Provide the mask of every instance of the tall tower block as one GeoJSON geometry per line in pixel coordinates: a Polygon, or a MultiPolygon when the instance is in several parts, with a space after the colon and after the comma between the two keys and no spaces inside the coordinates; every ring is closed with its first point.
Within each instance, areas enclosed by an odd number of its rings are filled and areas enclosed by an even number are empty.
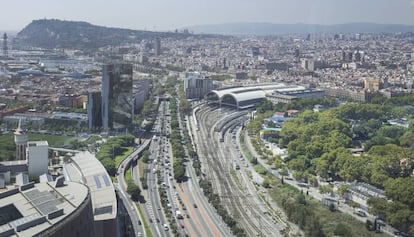
{"type": "Polygon", "coordinates": [[[7,40],[8,38],[6,33],[4,33],[3,38],[3,45],[2,49],[3,51],[3,55],[4,57],[8,57],[8,49],[7,40]]]}
{"type": "Polygon", "coordinates": [[[24,131],[21,124],[21,119],[19,119],[19,121],[17,129],[16,129],[14,134],[15,136],[16,152],[16,160],[26,160],[26,149],[28,140],[28,136],[24,131]]]}

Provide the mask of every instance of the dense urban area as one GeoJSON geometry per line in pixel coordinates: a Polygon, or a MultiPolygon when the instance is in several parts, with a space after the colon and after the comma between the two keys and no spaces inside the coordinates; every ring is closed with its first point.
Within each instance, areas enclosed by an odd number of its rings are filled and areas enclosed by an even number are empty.
{"type": "Polygon", "coordinates": [[[285,34],[269,36],[195,34],[188,30],[169,32],[138,31],[96,26],[83,22],[41,19],[33,21],[17,34],[4,33],[1,38],[0,75],[0,236],[281,236],[414,236],[414,33],[343,33],[339,32],[285,34]]]}

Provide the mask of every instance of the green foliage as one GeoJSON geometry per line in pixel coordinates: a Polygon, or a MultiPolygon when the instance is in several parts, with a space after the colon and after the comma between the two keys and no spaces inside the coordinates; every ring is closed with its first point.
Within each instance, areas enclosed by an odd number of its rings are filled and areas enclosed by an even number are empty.
{"type": "Polygon", "coordinates": [[[388,223],[394,227],[400,230],[411,234],[412,236],[414,233],[414,200],[412,197],[412,192],[414,192],[414,177],[408,177],[404,178],[388,179],[384,185],[385,189],[385,193],[388,199],[392,200],[392,202],[389,202],[384,199],[378,198],[372,198],[368,200],[369,210],[372,213],[376,215],[386,215],[388,223]]]}
{"type": "Polygon", "coordinates": [[[132,146],[134,143],[135,137],[132,135],[127,134],[129,135],[125,135],[112,138],[108,139],[107,141],[102,147],[96,155],[96,158],[101,161],[101,162],[106,169],[109,174],[109,175],[114,176],[116,172],[116,170],[115,157],[122,154],[127,150],[125,147],[132,146]]]}
{"type": "Polygon", "coordinates": [[[150,153],[149,150],[146,150],[142,152],[141,157],[142,162],[147,163],[148,163],[150,157],[150,153]]]}
{"type": "Polygon", "coordinates": [[[116,172],[115,161],[112,159],[107,157],[100,160],[100,161],[107,171],[109,175],[114,176],[115,176],[116,172]]]}
{"type": "Polygon", "coordinates": [[[289,163],[289,167],[298,171],[303,171],[308,170],[311,174],[315,174],[317,167],[322,172],[321,176],[327,176],[331,168],[324,158],[328,152],[336,149],[349,147],[351,143],[351,132],[350,128],[346,123],[335,117],[330,110],[316,113],[309,110],[303,112],[298,116],[285,122],[281,133],[280,134],[280,144],[283,146],[287,146],[289,155],[288,161],[289,163]],[[311,161],[314,159],[320,159],[321,160],[321,165],[316,165],[320,162],[311,161]]]}
{"type": "Polygon", "coordinates": [[[377,119],[384,120],[389,112],[389,109],[385,110],[385,108],[380,105],[376,104],[347,104],[341,106],[336,109],[337,116],[345,120],[354,120],[358,121],[361,120],[366,121],[372,119],[377,119]]]}
{"type": "Polygon", "coordinates": [[[131,195],[131,198],[135,201],[137,201],[139,199],[141,192],[140,188],[136,185],[132,179],[128,179],[130,180],[127,180],[127,193],[131,195]]]}
{"type": "Polygon", "coordinates": [[[332,192],[332,187],[329,185],[320,185],[319,188],[319,192],[322,194],[327,194],[332,192]]]}
{"type": "Polygon", "coordinates": [[[229,75],[224,74],[220,75],[210,75],[210,79],[213,80],[218,81],[222,81],[230,79],[231,79],[233,78],[229,75]]]}
{"type": "Polygon", "coordinates": [[[334,233],[335,235],[343,237],[352,237],[351,230],[350,232],[350,227],[349,227],[346,225],[342,223],[338,223],[335,228],[334,233]]]}

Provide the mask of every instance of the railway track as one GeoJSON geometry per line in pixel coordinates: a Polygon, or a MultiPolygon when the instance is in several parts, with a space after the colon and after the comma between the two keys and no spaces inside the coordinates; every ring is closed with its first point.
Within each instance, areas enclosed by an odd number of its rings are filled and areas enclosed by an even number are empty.
{"type": "MultiPolygon", "coordinates": [[[[232,159],[228,159],[231,154],[226,153],[218,141],[217,133],[214,133],[214,126],[224,117],[218,115],[217,108],[212,108],[207,107],[199,109],[196,115],[199,122],[200,131],[198,135],[203,142],[199,145],[203,153],[200,157],[205,165],[203,166],[207,171],[208,176],[212,181],[213,189],[220,197],[223,205],[240,224],[243,228],[248,236],[254,236],[264,234],[267,236],[275,236],[274,223],[263,218],[262,208],[258,208],[255,202],[241,190],[238,187],[235,180],[231,177],[230,172],[232,165],[232,159]]],[[[220,112],[226,114],[226,110],[220,112]]]]}

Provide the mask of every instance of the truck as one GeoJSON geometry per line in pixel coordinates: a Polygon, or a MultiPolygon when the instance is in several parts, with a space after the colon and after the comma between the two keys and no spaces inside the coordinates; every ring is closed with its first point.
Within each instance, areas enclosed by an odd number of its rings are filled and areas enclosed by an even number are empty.
{"type": "Polygon", "coordinates": [[[178,209],[176,212],[176,218],[179,219],[183,219],[183,217],[180,211],[178,209]]]}

